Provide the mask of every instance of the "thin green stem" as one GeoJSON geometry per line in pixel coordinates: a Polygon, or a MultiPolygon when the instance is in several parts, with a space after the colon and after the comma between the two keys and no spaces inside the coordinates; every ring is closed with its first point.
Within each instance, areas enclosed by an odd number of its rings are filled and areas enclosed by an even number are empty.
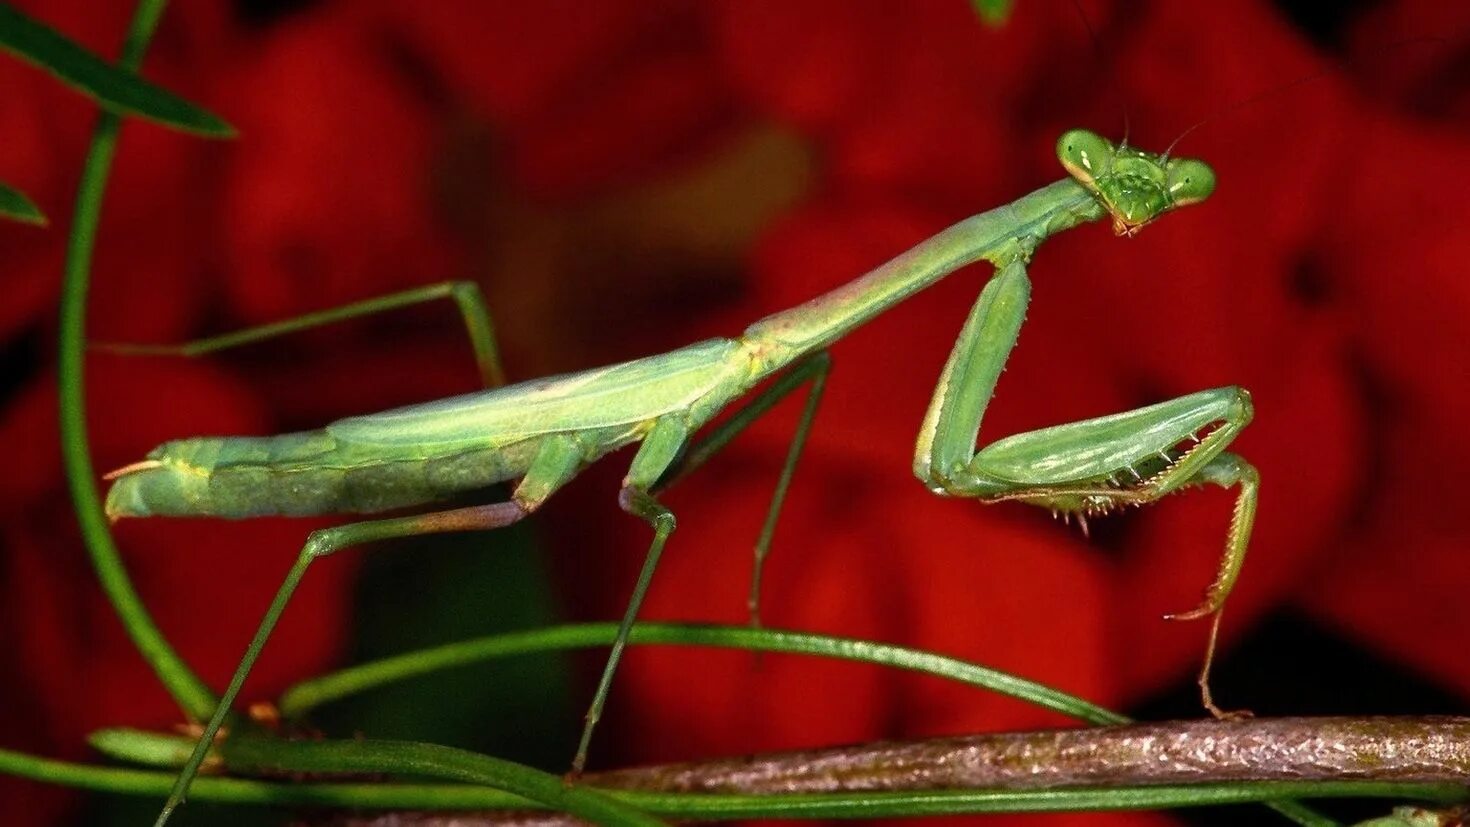
{"type": "MultiPolygon", "coordinates": [[[[994,791],[875,793],[792,796],[741,796],[603,791],[606,797],[670,819],[721,818],[840,818],[978,813],[1142,809],[1264,802],[1286,797],[1367,797],[1404,799],[1447,804],[1466,800],[1465,787],[1457,784],[1409,784],[1393,782],[1249,782],[1219,785],[1049,791],[994,791]]],[[[201,777],[190,791],[193,800],[256,805],[307,805],[336,808],[463,810],[523,809],[537,806],[533,802],[500,790],[466,784],[320,782],[279,782],[244,779],[201,777]]],[[[0,773],[107,793],[149,796],[165,795],[174,781],[173,773],[88,766],[0,750],[0,773]]],[[[285,741],[273,747],[292,746],[285,741]]]]}
{"type": "MultiPolygon", "coordinates": [[[[116,114],[101,113],[81,173],[63,276],[58,357],[60,428],[64,466],[82,536],[104,590],[138,649],[187,716],[196,721],[207,717],[215,707],[215,697],[167,641],[151,617],[127,574],[105,516],[90,455],[84,388],[85,325],[91,266],[107,178],[115,152],[121,120],[116,114]]],[[[166,0],[142,0],[129,28],[119,66],[136,71],[164,8],[166,0]]]]}
{"type": "MultiPolygon", "coordinates": [[[[641,645],[655,644],[745,649],[750,651],[794,653],[869,663],[930,674],[1009,695],[1095,725],[1129,723],[1129,718],[1047,686],[979,665],[938,654],[864,640],[744,626],[644,622],[633,626],[629,642],[641,645]]],[[[502,657],[609,645],[616,636],[617,625],[610,622],[558,626],[489,636],[413,652],[355,666],[294,685],[281,696],[280,709],[287,718],[295,718],[320,705],[380,686],[443,669],[502,657]]]]}
{"type": "Polygon", "coordinates": [[[1381,783],[1331,782],[1316,784],[1301,782],[1248,782],[1224,785],[1172,786],[1078,790],[1025,791],[936,791],[765,796],[632,793],[618,798],[650,812],[681,820],[711,820],[777,818],[867,818],[908,817],[993,812],[1058,812],[1135,810],[1270,802],[1282,798],[1319,797],[1323,798],[1382,797],[1452,803],[1465,800],[1465,788],[1454,784],[1428,785],[1381,783]]]}
{"type": "Polygon", "coordinates": [[[1294,822],[1302,827],[1341,827],[1341,823],[1317,811],[1295,799],[1303,796],[1291,796],[1265,802],[1265,805],[1283,817],[1294,822]]]}
{"type": "Polygon", "coordinates": [[[492,787],[557,811],[565,812],[596,823],[634,827],[659,827],[663,822],[592,788],[567,784],[559,776],[502,759],[435,744],[381,740],[276,742],[246,738],[229,745],[228,752],[239,755],[242,760],[260,768],[296,772],[327,773],[381,772],[446,779],[492,787]]]}

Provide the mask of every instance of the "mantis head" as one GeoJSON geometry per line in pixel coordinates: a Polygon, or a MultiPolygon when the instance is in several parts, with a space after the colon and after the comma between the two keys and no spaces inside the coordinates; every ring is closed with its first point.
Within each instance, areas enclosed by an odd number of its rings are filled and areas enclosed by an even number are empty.
{"type": "Polygon", "coordinates": [[[1155,218],[1175,208],[1201,202],[1214,191],[1215,175],[1208,165],[1199,160],[1152,154],[1126,146],[1117,146],[1095,133],[1080,128],[1063,133],[1057,144],[1058,159],[1069,174],[1094,195],[1112,217],[1115,234],[1129,237],[1155,218]]]}

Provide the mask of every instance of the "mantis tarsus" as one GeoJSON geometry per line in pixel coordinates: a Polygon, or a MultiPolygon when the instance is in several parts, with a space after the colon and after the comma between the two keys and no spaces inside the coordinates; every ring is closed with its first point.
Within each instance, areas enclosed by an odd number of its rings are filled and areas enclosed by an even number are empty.
{"type": "MultiPolygon", "coordinates": [[[[1218,716],[1207,682],[1222,607],[1240,572],[1254,518],[1258,480],[1254,467],[1224,449],[1253,415],[1248,393],[1236,386],[1207,390],[1136,410],[1011,436],[976,451],[980,421],[1023,322],[1030,292],[1026,265],[1039,244],[1054,233],[1109,216],[1118,235],[1130,236],[1164,212],[1205,199],[1214,189],[1214,174],[1205,163],[1116,146],[1088,130],[1071,130],[1059,139],[1057,155],[1070,176],[1005,205],[964,220],[869,273],[801,306],[763,318],[734,339],[714,339],[619,365],[517,384],[333,423],[320,430],[262,438],[198,438],[169,442],[114,474],[106,505],[112,518],[158,515],[208,515],[239,518],[270,514],[372,513],[427,504],[502,481],[519,480],[507,502],[359,522],[313,532],[278,592],[180,776],[157,823],[162,824],[181,801],[278,618],[313,560],[352,545],[415,534],[488,529],[509,525],[529,515],[588,464],[621,446],[640,444],[620,490],[620,507],[650,523],[654,535],[588,713],[572,768],[579,773],[624,646],[675,520],[657,496],[660,490],[708,459],[751,421],[801,385],[811,386],[758,546],[750,606],[755,622],[760,573],[776,515],[813,417],[829,365],[825,348],[865,322],[966,264],[988,259],[998,271],[982,290],[944,367],[917,441],[913,471],[932,492],[990,502],[1018,501],[1085,518],[1153,501],[1186,486],[1208,483],[1240,489],[1220,568],[1200,605],[1171,619],[1214,617],[1200,681],[1204,705],[1218,716]],[[773,379],[737,413],[696,442],[695,432],[768,379],[773,379]]],[[[487,311],[472,286],[428,288],[172,350],[195,353],[329,321],[447,295],[460,303],[487,383],[497,385],[500,374],[487,311]]]]}

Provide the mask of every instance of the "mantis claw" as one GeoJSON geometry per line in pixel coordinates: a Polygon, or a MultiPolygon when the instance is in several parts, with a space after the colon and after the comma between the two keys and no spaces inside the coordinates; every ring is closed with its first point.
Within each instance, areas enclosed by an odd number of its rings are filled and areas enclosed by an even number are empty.
{"type": "Polygon", "coordinates": [[[1221,606],[1215,599],[1211,598],[1196,608],[1183,612],[1167,613],[1162,616],[1165,621],[1191,621],[1205,618],[1220,611],[1221,606]]]}
{"type": "Polygon", "coordinates": [[[1254,713],[1250,710],[1246,709],[1234,710],[1223,710],[1211,703],[1206,706],[1206,708],[1216,720],[1227,721],[1244,720],[1254,718],[1254,713]]]}
{"type": "Polygon", "coordinates": [[[1208,680],[1208,666],[1206,670],[1202,672],[1197,682],[1201,692],[1202,705],[1216,720],[1227,721],[1243,720],[1255,717],[1250,709],[1226,710],[1222,709],[1214,703],[1208,680]]]}
{"type": "MultiPolygon", "coordinates": [[[[1210,628],[1204,661],[1197,677],[1196,682],[1200,690],[1201,704],[1215,719],[1224,721],[1245,719],[1254,716],[1250,710],[1224,710],[1215,704],[1210,686],[1210,678],[1223,611],[1216,608],[1210,628]]],[[[1193,619],[1182,615],[1177,619],[1193,619]]],[[[1186,615],[1194,615],[1198,610],[1186,615]]],[[[1175,619],[1172,615],[1165,618],[1175,619]]]]}
{"type": "Polygon", "coordinates": [[[102,476],[102,479],[107,481],[114,480],[125,475],[129,474],[163,467],[163,463],[156,460],[149,459],[132,463],[108,472],[102,476]]]}

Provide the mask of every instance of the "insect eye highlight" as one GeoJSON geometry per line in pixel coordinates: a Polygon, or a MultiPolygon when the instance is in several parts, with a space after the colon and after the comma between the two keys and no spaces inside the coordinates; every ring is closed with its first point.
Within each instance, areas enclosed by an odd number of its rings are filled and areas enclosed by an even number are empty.
{"type": "Polygon", "coordinates": [[[1199,202],[1208,197],[1215,189],[1216,179],[1213,170],[1206,163],[1193,159],[1181,159],[1170,163],[1167,178],[1167,188],[1176,206],[1183,206],[1199,202]]]}
{"type": "Polygon", "coordinates": [[[1059,161],[1068,172],[1081,183],[1089,184],[1096,178],[1107,173],[1112,164],[1114,151],[1113,145],[1104,138],[1090,131],[1082,129],[1073,129],[1063,134],[1059,139],[1057,145],[1057,153],[1059,161]]]}

